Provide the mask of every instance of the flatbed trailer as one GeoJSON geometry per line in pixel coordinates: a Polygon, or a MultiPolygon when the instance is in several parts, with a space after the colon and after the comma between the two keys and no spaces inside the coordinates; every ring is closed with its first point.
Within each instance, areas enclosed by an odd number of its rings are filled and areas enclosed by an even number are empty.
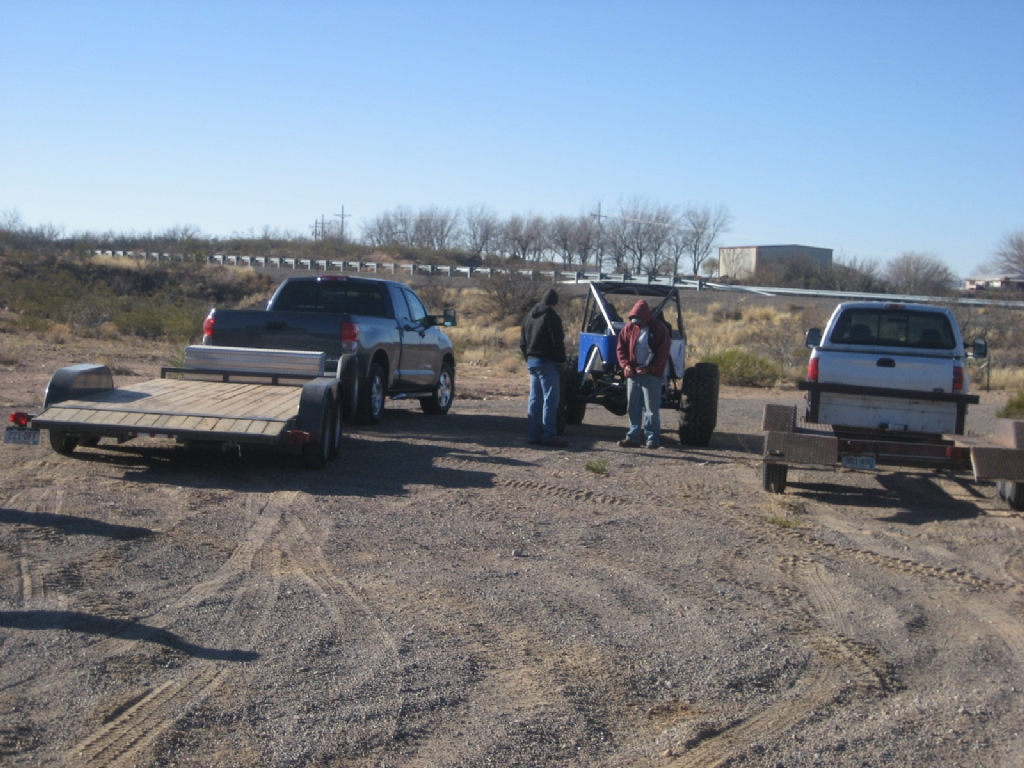
{"type": "Polygon", "coordinates": [[[108,366],[84,363],[59,369],[51,378],[44,400],[44,410],[37,415],[13,414],[5,433],[5,443],[38,443],[40,430],[48,430],[50,446],[60,454],[71,454],[78,446],[93,447],[106,438],[121,443],[142,436],[173,438],[179,443],[224,446],[259,445],[298,451],[306,468],[320,469],[340,452],[341,416],[338,399],[338,379],[324,375],[325,353],[219,347],[195,345],[186,348],[183,367],[163,367],[159,378],[126,387],[115,387],[108,366]]]}
{"type": "Polygon", "coordinates": [[[967,405],[978,402],[978,396],[935,393],[909,393],[904,391],[800,381],[800,388],[809,391],[806,419],[797,422],[797,405],[765,404],[761,429],[765,434],[762,462],[762,484],[765,492],[784,493],[787,482],[788,468],[839,468],[869,470],[892,466],[944,469],[972,473],[975,481],[996,481],[999,495],[1014,509],[1024,509],[1024,421],[999,419],[995,433],[991,438],[963,434],[967,405]],[[956,433],[942,434],[865,428],[815,423],[818,396],[824,391],[841,391],[845,393],[905,399],[911,394],[917,399],[935,400],[942,399],[957,403],[956,433]]]}

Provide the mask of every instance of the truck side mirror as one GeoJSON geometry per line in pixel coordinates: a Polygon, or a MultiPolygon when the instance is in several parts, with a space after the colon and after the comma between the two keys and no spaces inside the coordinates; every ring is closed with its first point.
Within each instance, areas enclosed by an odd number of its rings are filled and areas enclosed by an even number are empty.
{"type": "Polygon", "coordinates": [[[443,314],[443,323],[445,327],[453,327],[457,325],[457,317],[455,308],[445,308],[443,314]]]}
{"type": "Polygon", "coordinates": [[[807,331],[805,339],[805,347],[815,347],[820,346],[822,336],[822,332],[820,328],[812,328],[807,331]]]}
{"type": "Polygon", "coordinates": [[[987,357],[987,341],[981,338],[976,338],[973,343],[973,347],[972,356],[976,359],[982,359],[987,357]]]}

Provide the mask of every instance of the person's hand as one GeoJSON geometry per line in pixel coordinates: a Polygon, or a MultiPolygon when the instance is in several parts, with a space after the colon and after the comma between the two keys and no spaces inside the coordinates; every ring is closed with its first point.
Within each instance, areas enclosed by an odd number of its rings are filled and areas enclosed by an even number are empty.
{"type": "Polygon", "coordinates": [[[630,365],[625,365],[623,369],[624,376],[628,377],[631,376],[632,369],[630,365]]]}
{"type": "Polygon", "coordinates": [[[639,375],[646,375],[648,371],[648,370],[647,366],[638,366],[636,369],[636,373],[639,375]]]}

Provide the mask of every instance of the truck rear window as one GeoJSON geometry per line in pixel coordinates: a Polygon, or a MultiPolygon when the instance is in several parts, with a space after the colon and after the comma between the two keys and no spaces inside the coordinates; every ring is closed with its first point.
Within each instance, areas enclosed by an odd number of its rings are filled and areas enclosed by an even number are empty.
{"type": "Polygon", "coordinates": [[[939,350],[953,350],[957,343],[947,315],[943,313],[883,308],[852,308],[843,312],[832,331],[830,339],[832,343],[859,345],[876,345],[939,350]]]}
{"type": "Polygon", "coordinates": [[[275,299],[273,308],[280,311],[321,312],[383,317],[387,316],[386,305],[378,284],[344,281],[334,281],[314,282],[298,281],[285,284],[275,299]]]}

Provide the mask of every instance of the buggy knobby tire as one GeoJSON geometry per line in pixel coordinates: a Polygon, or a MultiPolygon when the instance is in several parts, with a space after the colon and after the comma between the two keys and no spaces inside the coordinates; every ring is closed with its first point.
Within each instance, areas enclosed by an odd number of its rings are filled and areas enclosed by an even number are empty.
{"type": "Polygon", "coordinates": [[[709,443],[717,423],[717,413],[719,394],[719,370],[716,365],[709,363],[699,363],[685,371],[679,407],[679,440],[683,445],[705,446],[709,443]]]}
{"type": "Polygon", "coordinates": [[[430,396],[420,399],[421,410],[428,415],[446,415],[450,410],[455,394],[455,376],[453,367],[447,362],[443,362],[437,384],[430,396]]]}
{"type": "Polygon", "coordinates": [[[360,424],[378,424],[383,415],[386,392],[386,384],[383,371],[379,364],[371,363],[366,379],[359,386],[357,407],[352,420],[360,424]]]}
{"type": "Polygon", "coordinates": [[[50,429],[48,435],[50,444],[53,450],[59,454],[64,455],[70,455],[78,445],[79,441],[78,437],[70,435],[65,431],[50,429]]]}
{"type": "Polygon", "coordinates": [[[578,425],[583,423],[585,416],[587,401],[575,398],[583,394],[585,373],[576,370],[577,364],[576,358],[571,358],[568,363],[565,379],[567,383],[562,389],[562,409],[565,423],[571,425],[578,425]]]}
{"type": "Polygon", "coordinates": [[[771,493],[780,494],[784,492],[787,484],[788,469],[788,465],[782,464],[763,463],[762,468],[762,486],[765,491],[771,493]]]}

